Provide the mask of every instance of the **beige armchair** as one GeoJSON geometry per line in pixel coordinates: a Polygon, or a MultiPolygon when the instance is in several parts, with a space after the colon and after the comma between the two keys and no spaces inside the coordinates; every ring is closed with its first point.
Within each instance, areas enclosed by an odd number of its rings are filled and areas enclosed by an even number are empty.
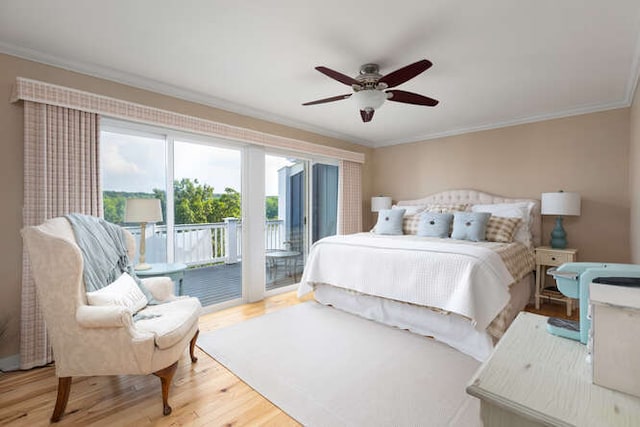
{"type": "MultiPolygon", "coordinates": [[[[149,305],[142,310],[141,320],[134,321],[130,312],[121,306],[111,305],[106,306],[88,305],[83,278],[83,258],[75,239],[73,229],[65,217],[50,219],[40,226],[23,228],[22,234],[29,256],[38,299],[52,345],[55,362],[56,374],[59,379],[57,400],[51,420],[56,423],[63,415],[69,395],[72,376],[147,374],[153,373],[161,379],[164,416],[172,412],[167,400],[169,390],[180,356],[189,344],[192,363],[196,361],[194,347],[198,333],[198,319],[202,308],[197,298],[183,297],[175,298],[173,291],[173,282],[166,277],[143,279],[143,283],[155,299],[164,303],[156,305],[149,305]]],[[[126,231],[127,250],[132,260],[135,253],[135,239],[126,231]]]]}

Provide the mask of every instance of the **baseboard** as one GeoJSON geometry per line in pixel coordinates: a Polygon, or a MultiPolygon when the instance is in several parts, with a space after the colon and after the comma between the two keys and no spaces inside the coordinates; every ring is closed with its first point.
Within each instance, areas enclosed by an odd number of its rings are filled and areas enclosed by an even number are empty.
{"type": "Polygon", "coordinates": [[[19,353],[14,355],[8,356],[0,359],[0,371],[6,372],[11,371],[18,370],[20,366],[20,357],[19,353]]]}

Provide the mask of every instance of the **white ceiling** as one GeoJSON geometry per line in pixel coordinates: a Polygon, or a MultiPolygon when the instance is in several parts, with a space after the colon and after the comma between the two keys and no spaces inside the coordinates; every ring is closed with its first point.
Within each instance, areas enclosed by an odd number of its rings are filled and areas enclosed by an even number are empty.
{"type": "Polygon", "coordinates": [[[629,106],[637,79],[640,50],[640,0],[496,0],[474,1],[430,0],[324,0],[320,1],[288,0],[254,1],[188,0],[179,1],[137,0],[88,1],[84,0],[2,0],[0,7],[0,51],[164,93],[256,117],[375,147],[594,111],[629,106]],[[357,107],[349,100],[303,107],[303,102],[351,92],[349,88],[314,70],[320,64],[354,77],[363,63],[379,63],[382,75],[423,58],[433,61],[433,67],[398,88],[440,99],[440,104],[433,108],[386,102],[370,123],[362,123],[357,107]]]}

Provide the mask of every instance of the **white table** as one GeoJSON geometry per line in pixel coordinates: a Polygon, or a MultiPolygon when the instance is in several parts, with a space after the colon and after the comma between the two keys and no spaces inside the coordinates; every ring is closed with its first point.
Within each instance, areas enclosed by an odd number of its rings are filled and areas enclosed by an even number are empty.
{"type": "Polygon", "coordinates": [[[592,366],[586,362],[587,347],[575,341],[551,335],[546,329],[547,317],[521,312],[496,347],[493,354],[480,368],[467,387],[467,392],[481,400],[481,417],[485,427],[496,426],[591,426],[595,427],[612,426],[640,426],[640,399],[635,397],[592,384],[592,366]]]}
{"type": "Polygon", "coordinates": [[[154,277],[168,277],[173,281],[176,286],[176,295],[182,295],[184,272],[187,268],[187,265],[180,263],[151,263],[151,269],[143,270],[135,270],[136,275],[141,278],[154,277]]]}
{"type": "Polygon", "coordinates": [[[297,258],[302,254],[298,251],[284,250],[269,250],[265,253],[267,260],[268,264],[271,274],[273,271],[273,276],[270,276],[277,279],[278,260],[283,260],[285,269],[288,276],[293,276],[295,282],[296,278],[296,273],[295,275],[296,262],[297,258]]]}

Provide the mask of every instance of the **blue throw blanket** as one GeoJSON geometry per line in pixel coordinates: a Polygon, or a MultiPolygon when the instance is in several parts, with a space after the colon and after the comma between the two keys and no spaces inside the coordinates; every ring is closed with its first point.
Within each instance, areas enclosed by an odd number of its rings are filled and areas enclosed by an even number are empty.
{"type": "Polygon", "coordinates": [[[126,272],[134,279],[146,297],[149,304],[158,304],[136,275],[134,268],[128,257],[124,232],[122,228],[101,218],[75,213],[65,216],[72,226],[77,243],[82,253],[84,261],[84,279],[87,292],[95,291],[109,285],[126,272]]]}

